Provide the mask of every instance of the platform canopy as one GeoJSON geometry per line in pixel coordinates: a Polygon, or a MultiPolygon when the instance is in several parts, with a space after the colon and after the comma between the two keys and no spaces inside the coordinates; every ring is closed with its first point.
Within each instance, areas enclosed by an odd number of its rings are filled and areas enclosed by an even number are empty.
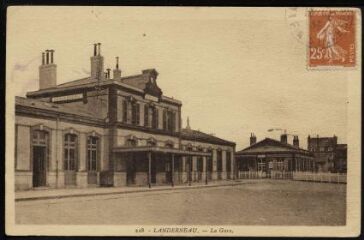
{"type": "Polygon", "coordinates": [[[147,152],[145,153],[151,152],[155,153],[172,154],[184,156],[211,156],[211,153],[207,152],[184,150],[173,148],[162,147],[154,146],[134,146],[132,147],[119,147],[113,148],[113,152],[116,153],[136,153],[147,152]]]}

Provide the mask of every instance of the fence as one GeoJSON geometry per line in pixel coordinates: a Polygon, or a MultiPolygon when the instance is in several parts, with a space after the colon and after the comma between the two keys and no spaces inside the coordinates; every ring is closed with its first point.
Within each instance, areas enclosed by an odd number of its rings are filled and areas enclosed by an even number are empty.
{"type": "Polygon", "coordinates": [[[239,171],[238,174],[238,178],[241,179],[257,179],[261,178],[282,179],[289,179],[299,181],[325,182],[332,183],[346,183],[347,179],[346,174],[334,173],[324,173],[318,172],[320,173],[308,172],[300,172],[278,171],[272,171],[268,174],[264,172],[252,171],[239,171]]]}
{"type": "Polygon", "coordinates": [[[271,171],[270,176],[270,178],[275,179],[292,179],[293,177],[293,173],[290,171],[271,171]]]}
{"type": "Polygon", "coordinates": [[[347,183],[347,176],[346,174],[336,173],[325,173],[301,172],[293,172],[293,180],[304,181],[324,182],[333,183],[347,183]]]}
{"type": "Polygon", "coordinates": [[[238,178],[241,179],[251,179],[262,178],[261,174],[258,173],[260,172],[254,171],[239,171],[238,174],[238,178]]]}

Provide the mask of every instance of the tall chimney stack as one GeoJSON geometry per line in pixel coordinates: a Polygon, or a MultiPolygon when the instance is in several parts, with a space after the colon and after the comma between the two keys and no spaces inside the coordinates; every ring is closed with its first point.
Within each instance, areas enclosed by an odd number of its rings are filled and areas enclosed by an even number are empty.
{"type": "Polygon", "coordinates": [[[96,81],[103,80],[105,77],[103,73],[104,73],[104,59],[102,55],[101,54],[101,43],[95,43],[94,46],[94,53],[92,57],[90,58],[91,62],[91,79],[95,80],[96,81]]]}
{"type": "Polygon", "coordinates": [[[56,75],[57,66],[54,62],[54,55],[53,55],[55,51],[52,48],[51,50],[47,50],[44,52],[42,52],[42,63],[39,67],[39,89],[41,90],[56,87],[57,83],[57,73],[56,75]]]}
{"type": "Polygon", "coordinates": [[[255,135],[253,134],[255,133],[251,133],[250,140],[250,145],[252,145],[256,143],[256,139],[257,140],[255,135]]]}
{"type": "Polygon", "coordinates": [[[281,135],[281,143],[287,144],[287,134],[285,133],[281,135]]]}
{"type": "Polygon", "coordinates": [[[119,80],[121,77],[121,70],[119,68],[119,57],[116,57],[116,65],[114,70],[113,71],[113,79],[115,80],[119,80]]]}
{"type": "Polygon", "coordinates": [[[294,136],[293,141],[293,146],[297,148],[299,148],[299,140],[298,136],[294,136]]]}

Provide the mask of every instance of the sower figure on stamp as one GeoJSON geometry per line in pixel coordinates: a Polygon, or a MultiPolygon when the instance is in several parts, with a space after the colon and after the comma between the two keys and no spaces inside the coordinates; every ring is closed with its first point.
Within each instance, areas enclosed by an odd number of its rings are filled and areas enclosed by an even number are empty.
{"type": "Polygon", "coordinates": [[[346,33],[350,32],[346,30],[342,26],[347,23],[346,21],[337,19],[333,19],[333,17],[330,13],[328,20],[325,25],[317,34],[317,38],[321,40],[325,41],[326,50],[325,59],[329,59],[329,63],[332,63],[333,60],[340,60],[340,58],[343,63],[347,54],[347,51],[345,50],[336,43],[336,39],[335,30],[337,30],[341,32],[342,33],[346,33]]]}

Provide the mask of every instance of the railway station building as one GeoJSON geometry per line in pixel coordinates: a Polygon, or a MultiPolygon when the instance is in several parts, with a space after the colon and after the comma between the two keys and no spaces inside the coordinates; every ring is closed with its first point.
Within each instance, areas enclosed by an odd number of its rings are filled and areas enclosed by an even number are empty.
{"type": "Polygon", "coordinates": [[[54,50],[48,50],[42,54],[42,62],[39,68],[39,90],[26,93],[26,97],[16,97],[15,102],[15,186],[18,191],[38,187],[60,188],[67,187],[111,186],[147,186],[169,184],[179,184],[195,182],[204,182],[234,178],[235,164],[235,143],[192,129],[189,124],[183,129],[181,123],[182,101],[165,96],[157,83],[158,72],[154,69],[147,69],[136,75],[123,77],[117,57],[112,78],[110,69],[104,70],[104,59],[100,52],[101,44],[95,44],[91,58],[91,75],[84,78],[57,84],[57,66],[54,60],[54,50]]]}

